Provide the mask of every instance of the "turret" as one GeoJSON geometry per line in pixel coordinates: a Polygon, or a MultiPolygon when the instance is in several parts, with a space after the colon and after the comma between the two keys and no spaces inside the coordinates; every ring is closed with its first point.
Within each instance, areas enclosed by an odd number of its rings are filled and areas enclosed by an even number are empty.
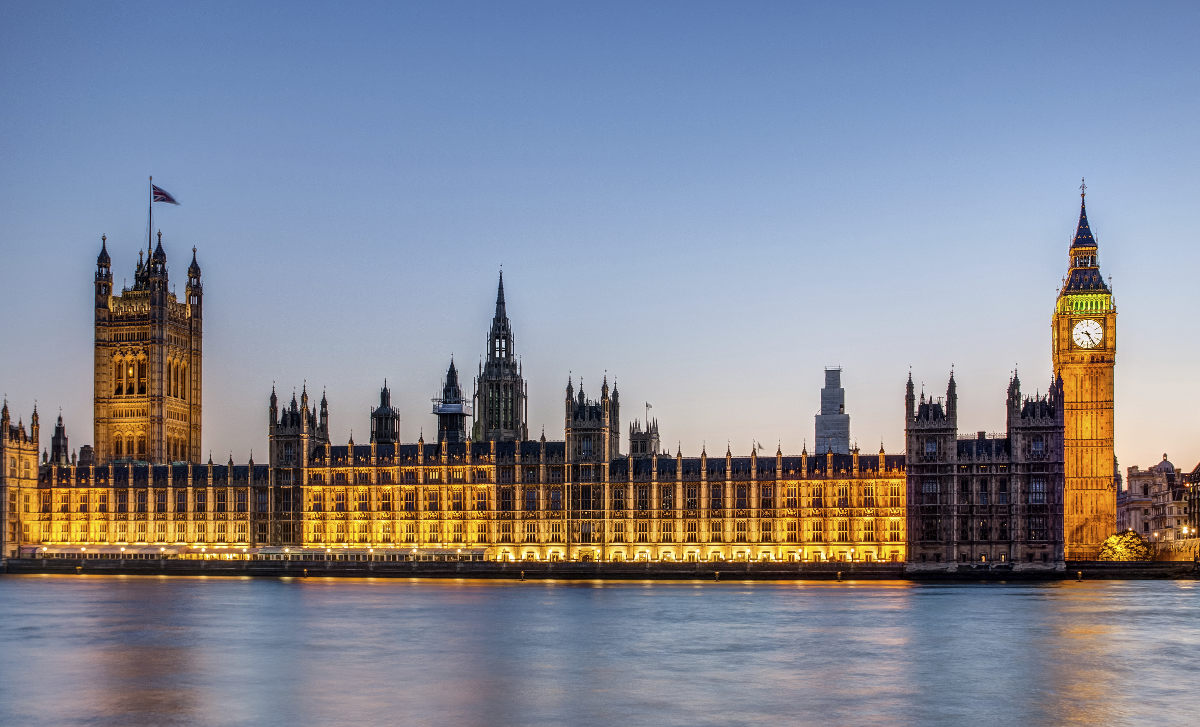
{"type": "Polygon", "coordinates": [[[432,413],[438,417],[438,442],[454,444],[466,442],[466,419],[471,413],[471,408],[463,396],[455,364],[452,357],[444,380],[441,397],[433,399],[432,413]]]}
{"type": "Polygon", "coordinates": [[[380,392],[380,406],[371,409],[371,441],[378,443],[394,443],[398,441],[398,433],[399,413],[391,404],[390,391],[385,380],[380,392]]]}
{"type": "Polygon", "coordinates": [[[39,434],[40,430],[40,419],[36,404],[35,404],[31,418],[30,440],[36,445],[40,442],[39,434]]]}
{"type": "Polygon", "coordinates": [[[202,317],[202,304],[203,288],[201,280],[201,269],[198,264],[196,255],[197,251],[195,246],[193,246],[193,257],[187,271],[186,301],[191,308],[193,317],[198,318],[202,317]]]}
{"type": "Polygon", "coordinates": [[[107,309],[112,291],[111,259],[106,247],[106,235],[102,235],[102,248],[97,258],[97,268],[95,276],[95,308],[100,309],[107,309]]]}
{"type": "Polygon", "coordinates": [[[66,434],[61,412],[58,417],[52,438],[50,460],[51,463],[64,466],[69,464],[70,458],[68,444],[68,438],[66,434]]]}
{"type": "Polygon", "coordinates": [[[947,388],[946,401],[946,417],[952,420],[956,420],[957,406],[957,392],[953,369],[952,368],[947,388]]]}
{"type": "Polygon", "coordinates": [[[906,392],[905,401],[907,417],[907,421],[913,420],[916,415],[914,385],[910,369],[906,386],[906,392]]]}

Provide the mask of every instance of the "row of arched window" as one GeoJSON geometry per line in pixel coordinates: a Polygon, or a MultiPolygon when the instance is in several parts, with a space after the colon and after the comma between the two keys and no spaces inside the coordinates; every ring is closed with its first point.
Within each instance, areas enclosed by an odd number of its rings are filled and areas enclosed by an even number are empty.
{"type": "MultiPolygon", "coordinates": [[[[148,391],[149,367],[148,361],[143,357],[122,357],[114,360],[113,369],[114,395],[119,396],[145,395],[148,391]]],[[[183,400],[189,399],[189,389],[186,363],[172,359],[167,361],[166,372],[166,395],[183,400]]]]}

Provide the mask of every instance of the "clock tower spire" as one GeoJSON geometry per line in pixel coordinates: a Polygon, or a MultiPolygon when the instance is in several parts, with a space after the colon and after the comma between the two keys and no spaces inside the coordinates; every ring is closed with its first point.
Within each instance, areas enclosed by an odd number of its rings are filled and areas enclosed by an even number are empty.
{"type": "Polygon", "coordinates": [[[1069,268],[1052,317],[1052,356],[1055,374],[1063,383],[1064,415],[1064,522],[1065,556],[1067,560],[1091,560],[1097,557],[1101,542],[1116,529],[1116,505],[1114,445],[1114,372],[1116,341],[1116,311],[1111,292],[1100,271],[1097,256],[1098,246],[1090,228],[1086,211],[1086,185],[1081,183],[1081,208],[1076,231],[1069,249],[1069,268]]]}

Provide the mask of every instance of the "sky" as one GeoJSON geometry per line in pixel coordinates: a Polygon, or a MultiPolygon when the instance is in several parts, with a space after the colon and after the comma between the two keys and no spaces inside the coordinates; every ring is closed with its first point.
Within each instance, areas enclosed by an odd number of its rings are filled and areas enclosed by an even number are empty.
{"type": "Polygon", "coordinates": [[[1156,464],[1164,453],[1189,470],[1200,460],[1197,302],[1200,103],[1200,3],[1175,3],[188,3],[0,3],[0,385],[17,417],[41,407],[44,447],[60,407],[74,448],[92,441],[92,277],[101,234],[107,234],[116,284],[129,280],[147,233],[147,176],[183,203],[154,206],[173,285],[181,296],[192,245],[197,247],[205,285],[203,447],[219,459],[266,455],[268,397],[274,383],[284,400],[303,385],[329,393],[333,441],[368,441],[370,408],[387,378],[406,442],[437,431],[430,407],[451,358],[472,372],[483,354],[501,265],[509,313],[528,382],[530,434],[562,438],[564,388],[570,375],[595,397],[605,374],[621,391],[623,432],[648,401],[670,450],[749,453],[754,442],[790,453],[811,446],[824,366],[842,366],[852,438],[866,451],[903,451],[905,377],[938,396],[955,369],[961,432],[1003,431],[1005,390],[1014,367],[1030,395],[1050,382],[1050,320],[1079,211],[1079,178],[1087,177],[1089,217],[1117,302],[1116,449],[1121,467],[1156,464]]]}

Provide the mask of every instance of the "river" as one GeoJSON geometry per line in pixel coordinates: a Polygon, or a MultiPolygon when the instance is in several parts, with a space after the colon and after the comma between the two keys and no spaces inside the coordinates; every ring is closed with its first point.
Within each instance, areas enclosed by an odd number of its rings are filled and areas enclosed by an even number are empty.
{"type": "Polygon", "coordinates": [[[901,582],[593,582],[219,578],[0,575],[0,725],[317,725],[344,724],[463,725],[921,725],[1196,724],[1200,696],[1200,586],[1191,581],[1089,581],[1025,585],[932,585],[901,582]]]}

